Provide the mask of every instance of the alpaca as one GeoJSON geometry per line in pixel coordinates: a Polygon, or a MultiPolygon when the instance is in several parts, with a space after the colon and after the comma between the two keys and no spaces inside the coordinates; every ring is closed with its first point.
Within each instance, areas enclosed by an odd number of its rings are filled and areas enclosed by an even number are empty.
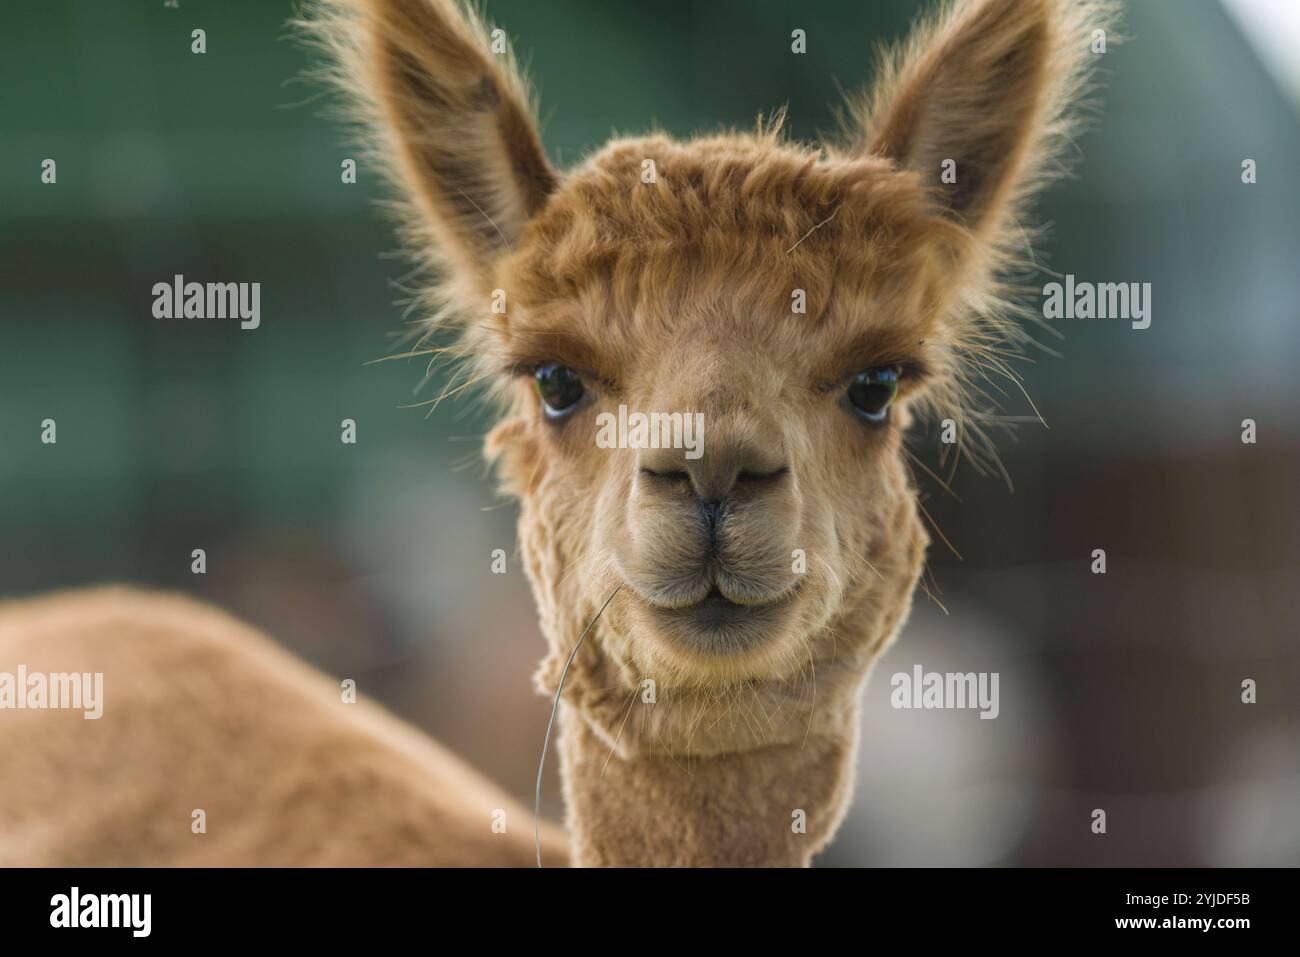
{"type": "MultiPolygon", "coordinates": [[[[779,118],[755,129],[681,141],[662,135],[617,139],[566,173],[547,162],[524,77],[473,12],[450,0],[315,0],[301,26],[322,46],[404,204],[404,238],[439,278],[427,302],[456,334],[451,352],[501,409],[485,450],[519,509],[519,538],[547,649],[536,678],[539,690],[556,698],[568,835],[546,825],[538,839],[547,865],[807,865],[835,834],[851,799],[859,696],[872,665],[907,620],[928,542],[903,440],[917,419],[952,418],[975,465],[989,462],[992,417],[976,386],[1023,344],[1008,283],[1025,260],[1027,205],[1057,171],[1089,84],[1093,32],[1113,26],[1112,0],[964,0],[942,10],[889,55],[873,92],[849,106],[841,141],[806,147],[782,137],[779,118]],[[622,411],[703,416],[700,455],[666,442],[597,442],[599,423],[622,411]]],[[[0,830],[1,863],[532,863],[532,830],[495,834],[487,823],[494,808],[521,822],[528,813],[436,745],[374,707],[340,708],[337,689],[225,614],[181,598],[122,589],[72,593],[0,606],[0,671],[19,661],[50,670],[104,670],[111,723],[38,712],[0,713],[0,762],[10,769],[0,830]],[[208,803],[212,828],[200,839],[190,833],[190,810],[208,803]]]]}

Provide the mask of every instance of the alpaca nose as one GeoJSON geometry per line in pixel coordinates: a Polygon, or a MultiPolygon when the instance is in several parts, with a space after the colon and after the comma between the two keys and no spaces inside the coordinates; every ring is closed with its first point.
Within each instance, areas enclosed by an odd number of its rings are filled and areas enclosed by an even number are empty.
{"type": "Polygon", "coordinates": [[[775,450],[766,450],[752,443],[723,441],[706,448],[703,455],[695,459],[685,458],[679,450],[664,449],[644,451],[639,459],[641,471],[651,477],[688,486],[694,494],[711,535],[725,515],[728,504],[738,498],[752,499],[779,485],[789,473],[783,454],[775,450]]]}
{"type": "Polygon", "coordinates": [[[759,495],[776,484],[789,473],[783,454],[778,450],[768,450],[749,442],[728,442],[724,440],[705,450],[704,455],[694,460],[687,460],[684,464],[693,489],[711,521],[716,523],[723,506],[729,500],[741,497],[749,498],[759,495]]]}

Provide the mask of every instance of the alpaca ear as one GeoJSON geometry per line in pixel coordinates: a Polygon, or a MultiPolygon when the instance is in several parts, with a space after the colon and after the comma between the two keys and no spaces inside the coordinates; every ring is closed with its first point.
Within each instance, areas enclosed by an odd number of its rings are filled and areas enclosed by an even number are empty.
{"type": "Polygon", "coordinates": [[[933,187],[947,214],[977,232],[992,229],[1045,182],[1044,168],[1069,132],[1069,111],[1084,86],[1093,58],[1089,45],[1093,30],[1111,25],[1111,0],[963,0],[933,22],[919,27],[904,46],[886,54],[885,68],[871,100],[859,112],[866,150],[916,172],[926,186],[933,187]]]}
{"type": "Polygon", "coordinates": [[[319,37],[323,37],[338,62],[340,83],[351,91],[383,149],[390,154],[376,158],[393,166],[390,172],[415,214],[413,224],[433,248],[433,257],[452,272],[451,280],[473,282],[486,276],[493,261],[515,243],[528,220],[542,207],[558,181],[544,154],[528,90],[500,31],[489,32],[474,11],[454,0],[316,0],[318,9],[307,25],[319,37]]]}

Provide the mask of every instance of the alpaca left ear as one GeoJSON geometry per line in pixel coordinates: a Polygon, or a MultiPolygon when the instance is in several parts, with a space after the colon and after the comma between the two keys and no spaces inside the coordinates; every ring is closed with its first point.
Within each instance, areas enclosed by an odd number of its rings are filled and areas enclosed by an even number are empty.
{"type": "Polygon", "coordinates": [[[1089,45],[1092,30],[1108,27],[1112,19],[1111,0],[963,0],[932,24],[920,27],[905,46],[890,53],[872,99],[858,112],[866,150],[917,173],[925,185],[933,188],[946,213],[975,231],[994,229],[1017,204],[1042,186],[1044,168],[1069,132],[1069,111],[1084,87],[1093,57],[1089,45]]]}

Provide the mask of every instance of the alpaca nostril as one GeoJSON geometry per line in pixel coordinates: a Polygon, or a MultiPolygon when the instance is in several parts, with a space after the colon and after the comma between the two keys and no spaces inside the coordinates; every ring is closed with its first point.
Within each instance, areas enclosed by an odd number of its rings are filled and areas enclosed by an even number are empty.
{"type": "Polygon", "coordinates": [[[751,487],[760,487],[775,483],[789,474],[789,468],[785,465],[765,473],[750,471],[742,471],[737,475],[736,484],[741,485],[747,485],[751,487]]]}
{"type": "Polygon", "coordinates": [[[687,471],[680,469],[661,471],[642,466],[641,473],[649,477],[666,481],[678,482],[689,481],[690,477],[687,471]]]}

